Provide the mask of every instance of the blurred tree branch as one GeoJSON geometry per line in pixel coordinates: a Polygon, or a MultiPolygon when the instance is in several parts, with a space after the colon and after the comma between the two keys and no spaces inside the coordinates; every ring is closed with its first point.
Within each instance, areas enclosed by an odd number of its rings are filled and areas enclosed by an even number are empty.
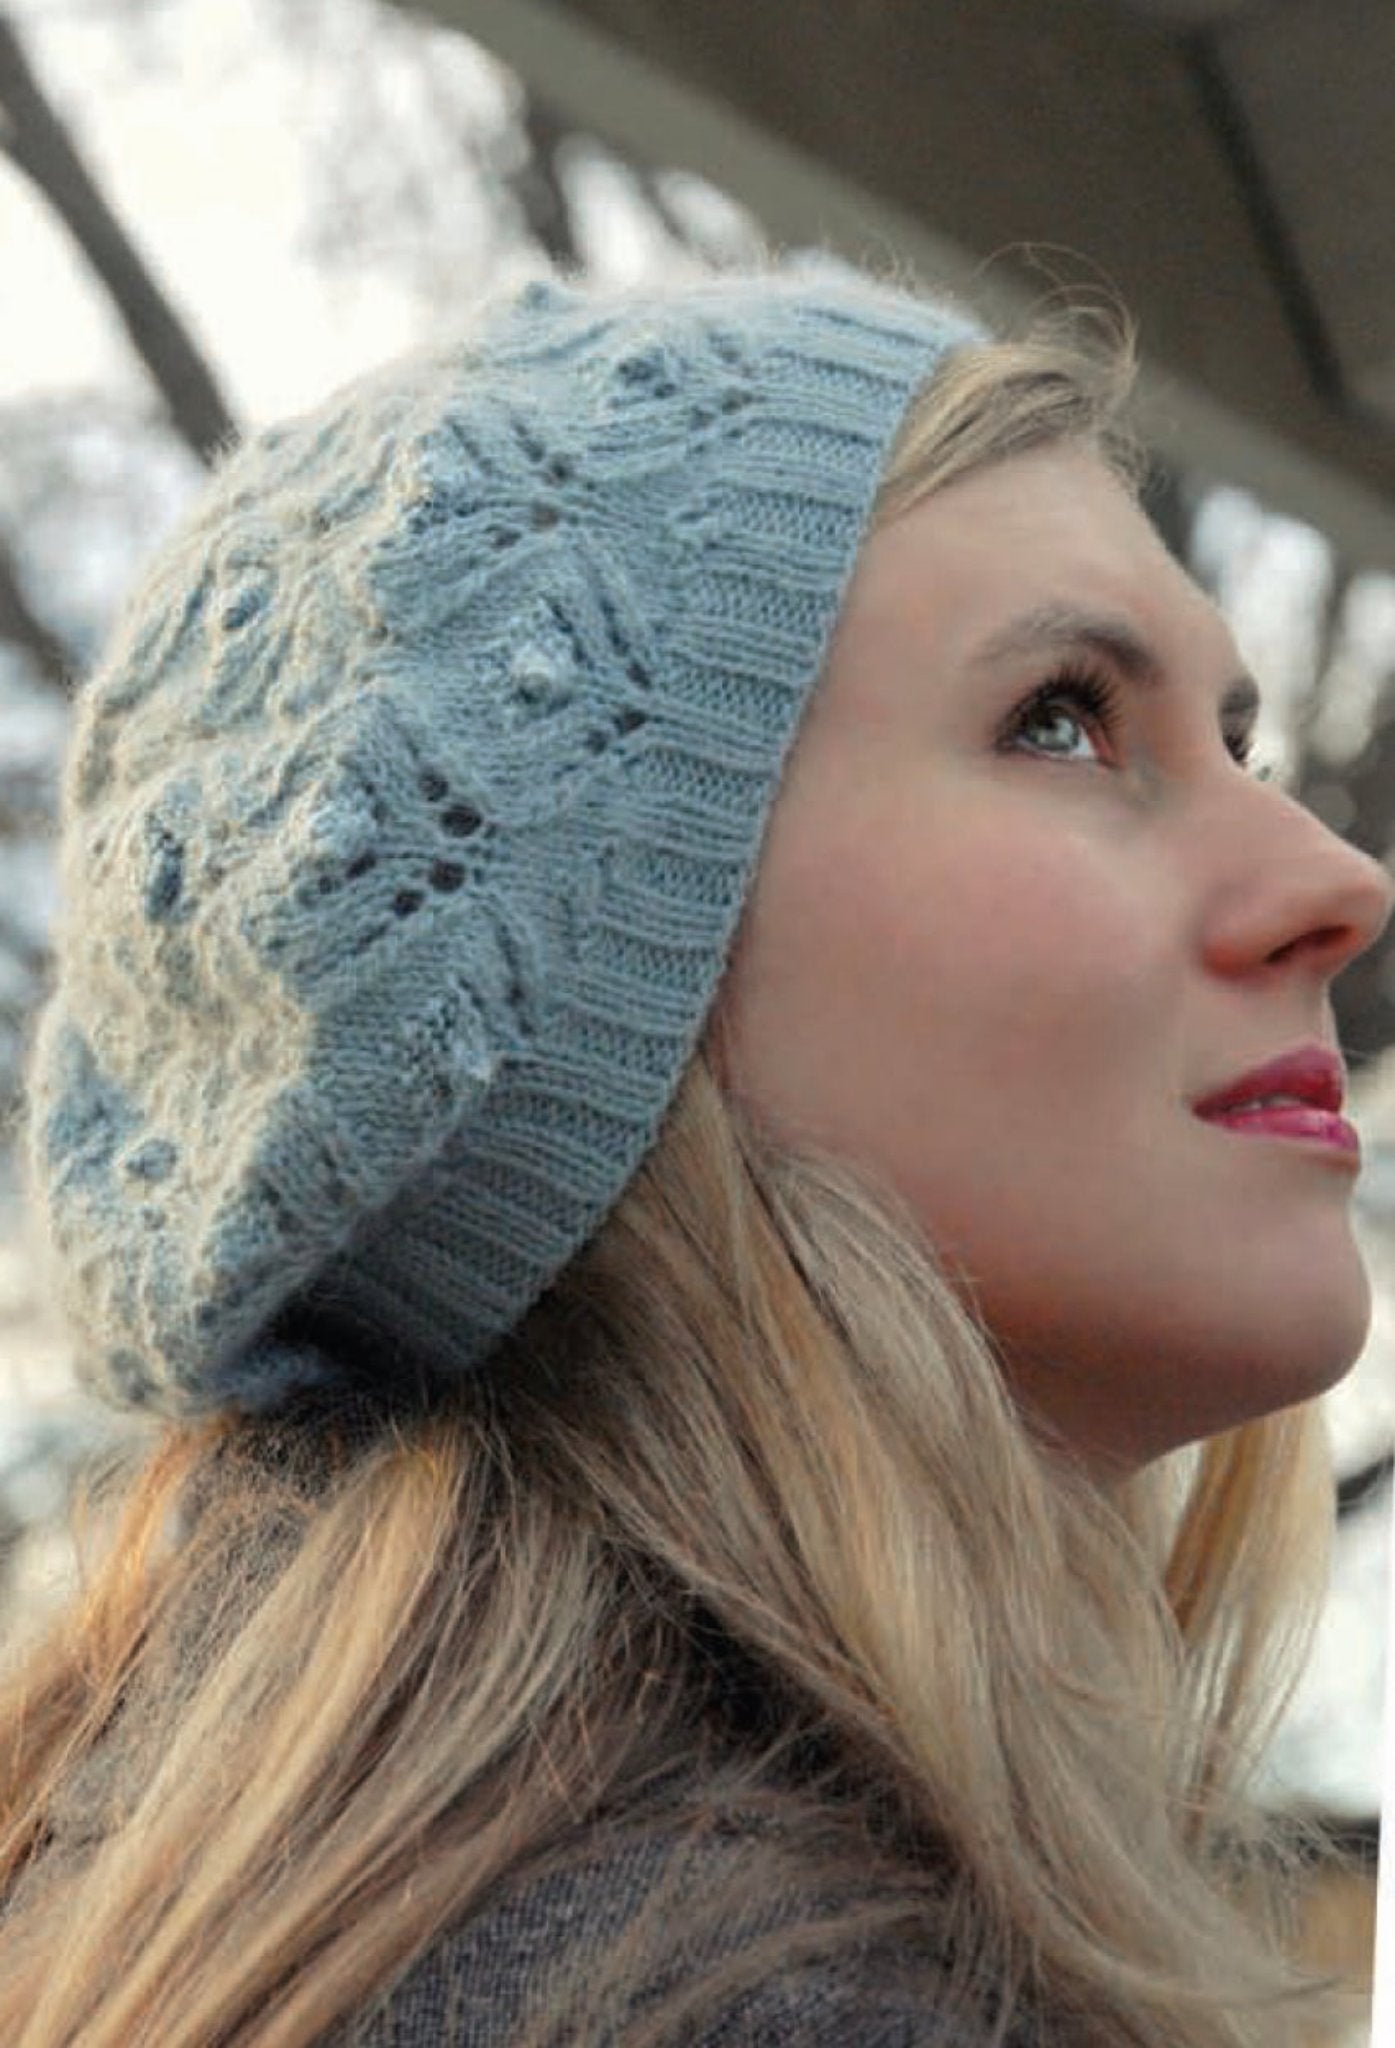
{"type": "MultiPolygon", "coordinates": [[[[1395,989],[1391,979],[1392,943],[1388,938],[1349,964],[1334,984],[1332,998],[1341,1042],[1356,1064],[1373,1060],[1395,1043],[1395,989]]],[[[1352,805],[1352,817],[1341,836],[1389,866],[1391,853],[1391,792],[1395,787],[1395,719],[1379,718],[1359,759],[1338,778],[1352,805]]],[[[1295,790],[1298,801],[1312,805],[1314,784],[1332,783],[1334,776],[1307,757],[1303,763],[1295,790]]]]}
{"type": "Polygon", "coordinates": [[[8,552],[0,545],[0,638],[16,642],[30,655],[44,684],[69,695],[72,686],[69,656],[58,638],[33,610],[20,584],[8,552]]]}
{"type": "Polygon", "coordinates": [[[572,222],[571,210],[557,164],[558,147],[575,131],[552,110],[530,92],[522,116],[528,155],[523,165],[506,180],[529,229],[555,267],[572,272],[583,265],[572,222]]]}
{"type": "Polygon", "coordinates": [[[114,307],[164,399],[177,430],[206,464],[237,435],[237,427],[211,370],[189,332],[83,162],[65,126],[46,97],[10,20],[0,11],[0,150],[28,177],[62,221],[107,290],[114,307]]]}

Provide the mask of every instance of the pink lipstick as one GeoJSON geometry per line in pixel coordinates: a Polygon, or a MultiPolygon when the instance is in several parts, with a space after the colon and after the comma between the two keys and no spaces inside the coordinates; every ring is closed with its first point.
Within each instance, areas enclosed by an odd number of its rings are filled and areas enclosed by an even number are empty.
{"type": "Polygon", "coordinates": [[[1359,1163],[1360,1143],[1357,1131],[1341,1114],[1346,1072],[1338,1054],[1318,1044],[1308,1044],[1273,1059],[1200,1098],[1193,1106],[1196,1116],[1239,1132],[1305,1141],[1338,1151],[1359,1163]]]}

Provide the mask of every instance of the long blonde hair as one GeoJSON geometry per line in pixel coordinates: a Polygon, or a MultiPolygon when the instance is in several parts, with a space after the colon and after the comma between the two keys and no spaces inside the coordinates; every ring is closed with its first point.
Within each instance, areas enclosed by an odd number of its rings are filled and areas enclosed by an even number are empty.
{"type": "MultiPolygon", "coordinates": [[[[108,1510],[89,1582],[7,1677],[0,1709],[0,2037],[16,2048],[301,2048],[365,2009],[505,1878],[568,1856],[602,1817],[640,1815],[685,1766],[684,1823],[696,1841],[720,1807],[776,1814],[736,1866],[746,1890],[803,1868],[840,1903],[779,1934],[781,1953],[880,1938],[939,1957],[926,1994],[978,2003],[1004,2033],[1020,1999],[1064,2018],[1078,2048],[1282,2048],[1328,2012],[1327,1991],[1286,1958],[1296,1858],[1246,1801],[1245,1781],[1302,1655],[1325,1574],[1331,1479],[1317,1412],[1290,1409],[1154,1465],[1108,1494],[1037,1434],[1012,1401],[992,1345],[897,1198],[846,1162],[778,1148],[724,1091],[717,1029],[692,1059],[655,1147],[601,1230],[479,1375],[419,1409],[354,1398],[160,1432],[108,1510]]],[[[879,519],[971,468],[1044,441],[1080,441],[1119,465],[1128,349],[1087,350],[1049,334],[963,353],[921,395],[892,454],[879,519]]],[[[589,1964],[587,1989],[554,1987],[526,2039],[587,2039],[582,2016],[652,1966],[639,1936],[589,1964]]],[[[626,2041],[667,2041],[769,1959],[750,1944],[630,2024],[626,2041]]]]}

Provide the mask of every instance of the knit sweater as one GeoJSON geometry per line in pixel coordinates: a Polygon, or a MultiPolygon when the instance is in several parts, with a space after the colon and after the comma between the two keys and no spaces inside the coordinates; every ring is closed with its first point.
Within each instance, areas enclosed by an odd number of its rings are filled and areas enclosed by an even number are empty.
{"type": "MultiPolygon", "coordinates": [[[[630,2024],[692,1996],[732,1965],[733,1985],[706,2002],[693,2021],[660,2031],[665,2048],[1060,2048],[1035,2006],[1016,2005],[1006,2034],[994,2026],[998,1997],[980,1981],[953,1987],[949,1961],[926,1939],[863,1938],[827,1923],[868,1899],[868,1887],[794,1851],[781,1800],[749,1801],[719,1767],[716,1778],[675,1761],[619,1820],[597,1822],[497,1888],[434,1939],[400,1976],[324,2037],[323,2048],[626,2048],[630,2024]]],[[[17,1890],[84,1863],[149,1767],[149,1744],[128,1741],[114,1727],[83,1763],[52,1818],[48,1849],[17,1890]]]]}
{"type": "MultiPolygon", "coordinates": [[[[994,1999],[971,1985],[974,2012],[949,2008],[950,1970],[927,1941],[873,1944],[826,1928],[827,1920],[868,1897],[866,1881],[833,1872],[797,1844],[785,1795],[807,1813],[797,1777],[752,1793],[739,1736],[715,1742],[702,1756],[652,1759],[644,1780],[605,1818],[592,1821],[497,1886],[436,1938],[399,1978],[325,2038],[325,2048],[625,2048],[629,2022],[699,1989],[749,1954],[757,1965],[686,2028],[661,2035],[669,2048],[1000,2048],[1054,2048],[1023,2011],[1003,2038],[984,2014],[994,1999]],[[620,2009],[598,1992],[623,1978],[620,2009]]],[[[19,1888],[82,1865],[145,1784],[158,1740],[135,1698],[129,1726],[119,1716],[81,1765],[51,1817],[48,1850],[19,1888]]],[[[377,1403],[337,1394],[308,1400],[301,1423],[314,1437],[369,1443],[383,1426],[377,1403]]],[[[180,1639],[175,1663],[194,1683],[204,1652],[195,1632],[180,1639]]],[[[263,1555],[269,1580],[282,1553],[269,1531],[263,1555]]],[[[723,1716],[739,1729],[743,1711],[729,1700],[723,1716]]]]}
{"type": "MultiPolygon", "coordinates": [[[[507,2048],[518,2038],[547,2041],[550,2048],[607,2048],[624,2040],[612,2007],[586,2011],[588,1993],[596,1991],[594,1968],[664,1887],[677,1841],[676,1832],[662,1826],[611,1842],[567,1869],[532,1877],[439,1938],[384,1997],[334,2036],[332,2048],[507,2048]],[[547,1997],[548,1981],[580,1992],[584,2017],[562,2022],[563,1994],[547,1997]],[[559,2030],[519,2028],[540,2009],[559,2030]]],[[[896,2048],[985,2048],[996,2038],[988,2019],[949,2013],[919,1972],[914,1982],[888,1951],[848,1946],[782,1963],[777,1959],[673,2038],[688,2048],[896,2048]]],[[[680,1910],[657,1915],[659,1934],[626,1997],[623,2018],[638,2018],[656,1999],[693,1989],[697,1979],[734,1958],[742,1948],[809,1912],[810,1895],[793,1881],[785,1893],[766,1890],[746,1909],[686,1947],[692,1918],[680,1910]]],[[[738,1833],[705,1841],[698,1863],[703,1887],[719,1885],[742,1850],[738,1833]]],[[[1021,2016],[1006,2039],[1005,2048],[1046,2042],[1021,2016]]]]}

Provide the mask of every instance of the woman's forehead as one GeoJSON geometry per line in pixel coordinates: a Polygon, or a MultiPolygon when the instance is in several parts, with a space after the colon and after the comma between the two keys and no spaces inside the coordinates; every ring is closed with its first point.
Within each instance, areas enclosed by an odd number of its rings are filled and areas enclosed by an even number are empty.
{"type": "Polygon", "coordinates": [[[1228,625],[1213,602],[1168,551],[1132,494],[1103,460],[1076,446],[1044,448],[986,466],[923,498],[869,537],[847,593],[839,636],[908,632],[933,639],[977,660],[1058,644],[1077,620],[1109,621],[1124,667],[1166,664],[1170,649],[1186,647],[1235,671],[1240,667],[1228,625]]]}

